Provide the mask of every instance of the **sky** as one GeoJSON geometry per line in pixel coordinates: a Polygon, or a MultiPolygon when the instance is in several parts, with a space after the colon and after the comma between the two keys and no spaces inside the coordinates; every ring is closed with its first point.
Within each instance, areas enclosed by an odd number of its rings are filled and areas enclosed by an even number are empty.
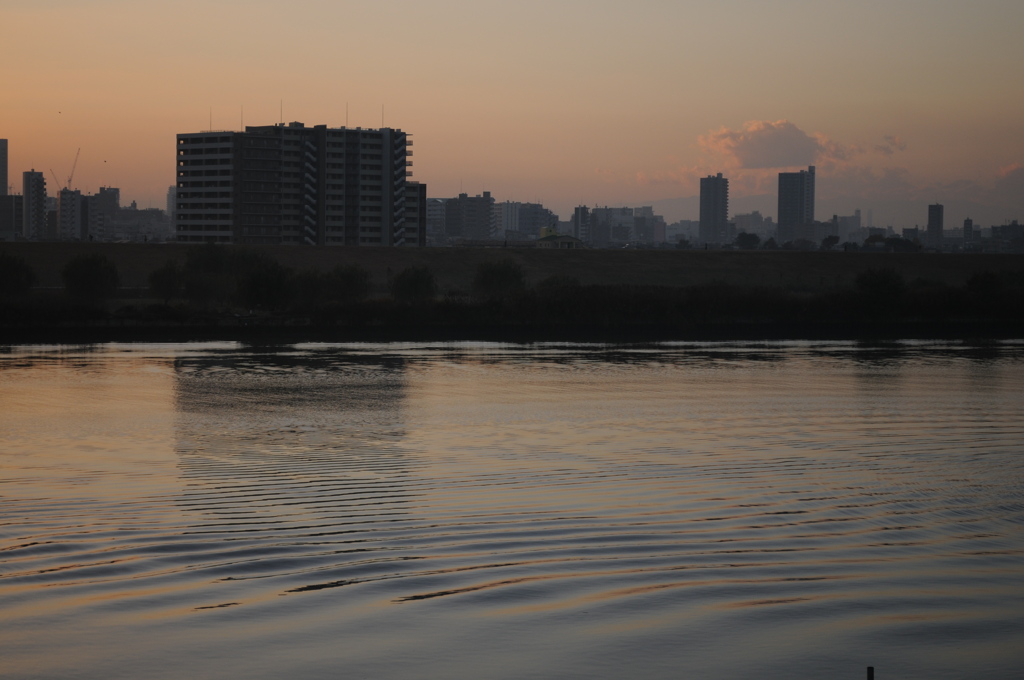
{"type": "Polygon", "coordinates": [[[10,181],[19,192],[21,171],[45,171],[49,188],[65,181],[81,148],[72,186],[93,193],[101,186],[120,186],[123,200],[160,208],[174,179],[175,134],[276,123],[282,120],[333,126],[399,127],[414,135],[414,179],[427,183],[432,198],[489,190],[498,200],[540,201],[567,219],[575,205],[663,205],[668,219],[695,218],[692,201],[671,201],[699,194],[699,177],[720,172],[729,177],[733,205],[755,207],[774,216],[777,172],[817,165],[819,213],[875,209],[875,221],[926,219],[927,203],[946,202],[947,226],[971,209],[994,220],[1024,217],[1024,62],[1020,42],[1024,16],[1022,0],[472,0],[289,0],[0,0],[2,91],[0,95],[0,137],[10,140],[10,181]]]}

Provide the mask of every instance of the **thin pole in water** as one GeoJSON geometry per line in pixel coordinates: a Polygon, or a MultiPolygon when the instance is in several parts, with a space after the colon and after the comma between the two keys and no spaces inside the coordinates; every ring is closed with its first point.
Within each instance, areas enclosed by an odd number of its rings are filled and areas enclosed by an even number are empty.
{"type": "Polygon", "coordinates": [[[867,667],[867,680],[874,680],[874,667],[867,667]]]}

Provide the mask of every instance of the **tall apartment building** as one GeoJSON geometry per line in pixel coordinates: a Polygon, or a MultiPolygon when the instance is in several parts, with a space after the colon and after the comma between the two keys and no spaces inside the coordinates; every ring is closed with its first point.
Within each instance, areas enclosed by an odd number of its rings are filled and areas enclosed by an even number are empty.
{"type": "Polygon", "coordinates": [[[407,192],[412,140],[400,129],[328,128],[325,124],[311,127],[295,122],[284,125],[246,127],[245,132],[202,132],[177,135],[177,173],[175,223],[178,242],[214,242],[252,244],[293,244],[351,246],[398,246],[423,245],[425,220],[417,225],[407,223],[407,192]]]}
{"type": "Polygon", "coordinates": [[[42,172],[31,170],[23,172],[22,227],[22,237],[27,240],[45,240],[47,236],[47,198],[45,177],[42,172]]]}
{"type": "Polygon", "coordinates": [[[943,244],[944,212],[944,206],[941,204],[932,204],[928,206],[928,220],[926,234],[927,246],[934,248],[941,248],[943,244]]]}
{"type": "Polygon", "coordinates": [[[729,181],[719,172],[716,176],[709,176],[700,179],[700,217],[699,238],[701,243],[726,243],[728,229],[729,181]]]}
{"type": "Polygon", "coordinates": [[[815,166],[809,166],[807,171],[779,173],[778,204],[778,228],[780,244],[803,238],[813,238],[813,227],[815,219],[815,166]]]}
{"type": "Polygon", "coordinates": [[[482,195],[472,196],[462,192],[457,198],[447,199],[445,203],[445,233],[448,238],[459,238],[477,240],[491,239],[494,231],[494,199],[489,192],[485,191],[482,195]]]}
{"type": "Polygon", "coordinates": [[[85,199],[80,191],[67,188],[61,188],[58,194],[57,221],[57,239],[63,241],[80,241],[87,237],[87,215],[85,199]]]}

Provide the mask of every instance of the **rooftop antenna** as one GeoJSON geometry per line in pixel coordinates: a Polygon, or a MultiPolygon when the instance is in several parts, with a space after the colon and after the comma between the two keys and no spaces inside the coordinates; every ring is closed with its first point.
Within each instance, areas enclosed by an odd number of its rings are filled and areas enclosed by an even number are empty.
{"type": "Polygon", "coordinates": [[[382,103],[381,108],[381,127],[384,128],[384,106],[382,103]]]}
{"type": "Polygon", "coordinates": [[[240,105],[240,132],[244,132],[245,127],[244,126],[244,105],[240,105]]]}
{"type": "Polygon", "coordinates": [[[346,116],[345,123],[346,129],[349,125],[349,104],[350,103],[346,102],[346,116]]]}
{"type": "Polygon", "coordinates": [[[280,102],[280,123],[282,127],[284,122],[283,111],[283,99],[281,99],[280,102]]]}

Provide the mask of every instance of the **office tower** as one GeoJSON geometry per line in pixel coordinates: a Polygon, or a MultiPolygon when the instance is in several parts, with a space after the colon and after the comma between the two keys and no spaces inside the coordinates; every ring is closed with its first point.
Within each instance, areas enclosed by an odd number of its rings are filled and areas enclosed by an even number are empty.
{"type": "Polygon", "coordinates": [[[700,217],[699,238],[701,243],[725,243],[728,228],[728,210],[729,200],[728,179],[723,177],[721,172],[715,176],[709,176],[700,179],[700,217]]]}
{"type": "Polygon", "coordinates": [[[778,193],[778,226],[780,243],[785,243],[806,236],[807,228],[815,222],[815,167],[810,165],[807,171],[780,173],[778,193]]]}
{"type": "Polygon", "coordinates": [[[4,196],[8,195],[9,188],[8,179],[8,139],[0,139],[0,196],[4,196]]]}
{"type": "Polygon", "coordinates": [[[971,243],[974,239],[974,224],[972,218],[968,218],[964,220],[963,227],[963,239],[965,243],[971,243]]]}
{"type": "Polygon", "coordinates": [[[43,173],[31,170],[23,173],[22,237],[27,240],[42,240],[46,238],[47,232],[47,204],[46,183],[43,173]]]}
{"type": "Polygon", "coordinates": [[[250,244],[294,244],[352,246],[383,246],[419,244],[424,240],[405,223],[407,181],[411,141],[406,133],[397,129],[328,128],[325,124],[311,127],[295,122],[284,125],[249,127],[243,132],[208,132],[177,135],[177,195],[174,215],[178,242],[227,242],[250,244]]]}
{"type": "Polygon", "coordinates": [[[941,248],[943,244],[944,206],[941,204],[932,204],[928,206],[928,219],[926,235],[928,246],[934,248],[941,248]]]}

